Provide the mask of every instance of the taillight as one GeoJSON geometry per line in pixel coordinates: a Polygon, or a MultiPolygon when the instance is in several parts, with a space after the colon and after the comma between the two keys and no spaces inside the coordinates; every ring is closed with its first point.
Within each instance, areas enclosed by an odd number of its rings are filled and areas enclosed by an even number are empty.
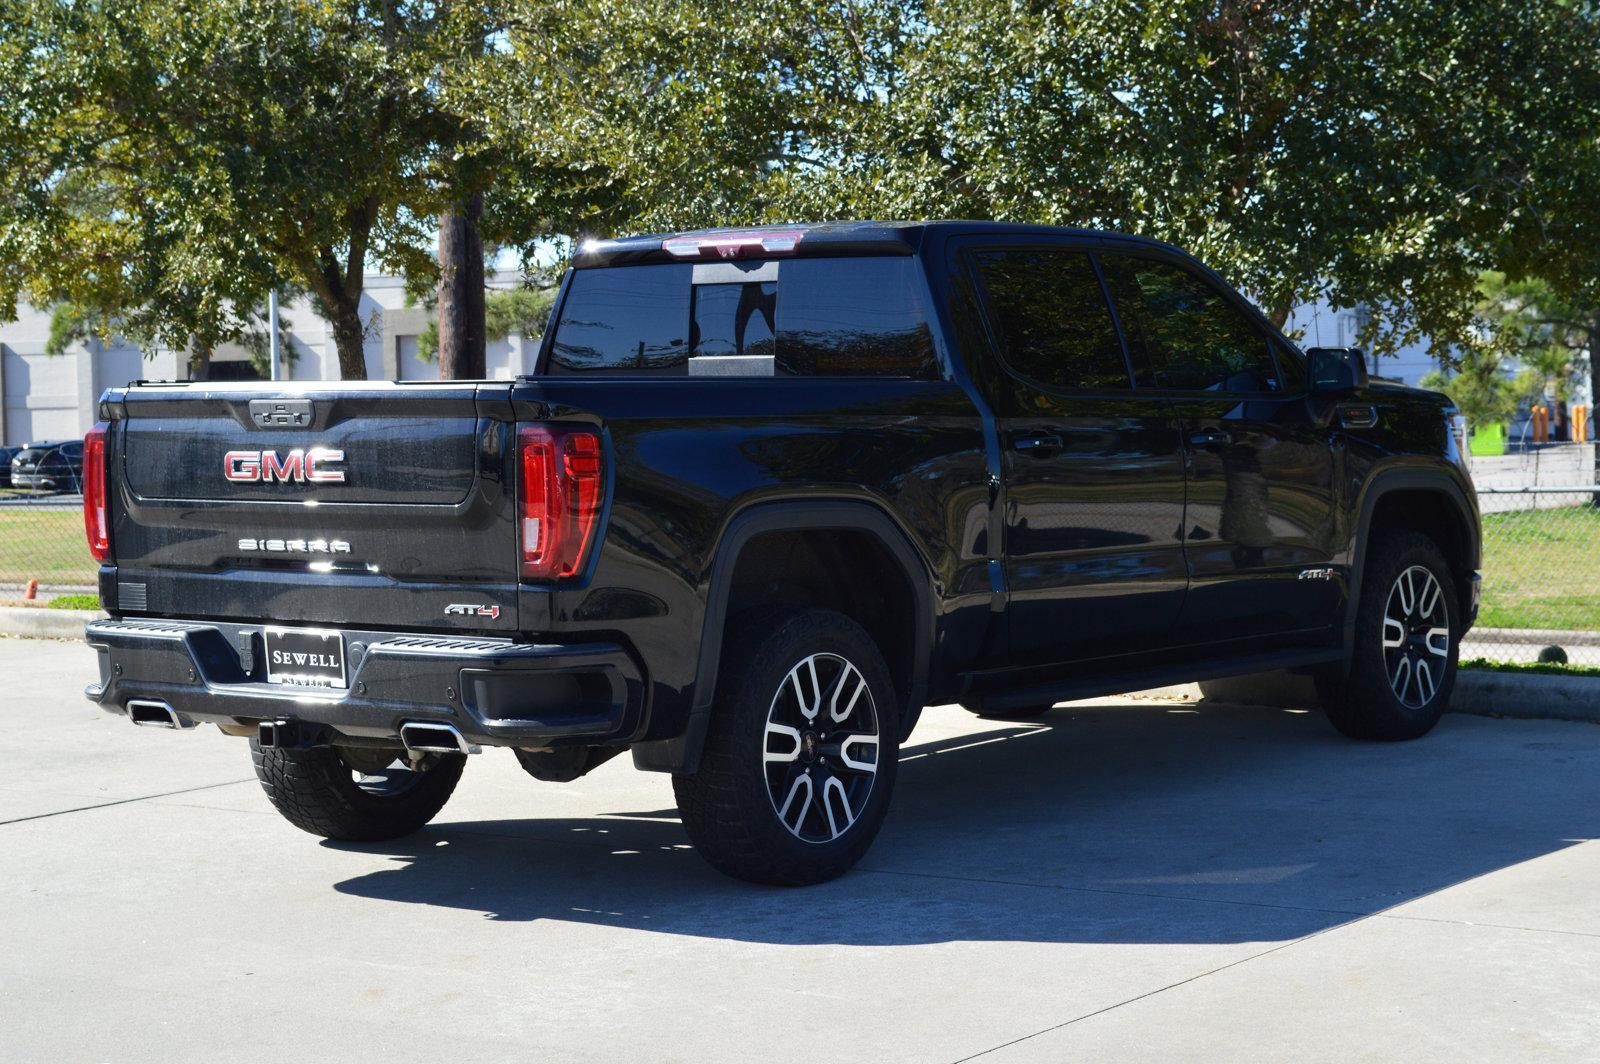
{"type": "Polygon", "coordinates": [[[109,557],[110,548],[106,493],[106,425],[100,422],[85,435],[83,458],[83,507],[86,537],[91,555],[96,561],[104,561],[109,557]]]}
{"type": "Polygon", "coordinates": [[[523,425],[518,430],[521,472],[519,522],[522,578],[536,582],[568,578],[582,571],[594,538],[604,495],[604,474],[601,440],[595,432],[562,429],[538,425],[523,425]]]}

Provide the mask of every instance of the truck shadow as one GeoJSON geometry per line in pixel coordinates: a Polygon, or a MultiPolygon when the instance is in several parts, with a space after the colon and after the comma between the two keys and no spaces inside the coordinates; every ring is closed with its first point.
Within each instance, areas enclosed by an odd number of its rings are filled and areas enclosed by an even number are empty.
{"type": "Polygon", "coordinates": [[[1206,943],[1284,940],[1308,934],[1564,848],[1600,834],[1600,728],[1449,716],[1427,740],[1402,744],[1359,744],[1337,737],[1318,714],[1211,704],[1182,707],[1149,702],[1059,709],[1036,724],[985,723],[977,732],[906,748],[890,820],[858,870],[832,883],[799,891],[753,887],[721,878],[695,854],[671,808],[580,819],[516,819],[438,824],[408,840],[355,850],[393,855],[393,867],[338,883],[338,891],[362,897],[476,910],[497,921],[565,920],[691,936],[771,943],[880,945],[978,940],[1111,943],[1206,943]]]}

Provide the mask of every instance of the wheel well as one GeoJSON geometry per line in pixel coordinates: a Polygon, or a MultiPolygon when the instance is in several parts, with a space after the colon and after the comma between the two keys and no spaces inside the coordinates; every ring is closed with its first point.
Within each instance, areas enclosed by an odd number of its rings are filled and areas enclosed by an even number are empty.
{"type": "Polygon", "coordinates": [[[1433,540],[1444,554],[1455,580],[1458,602],[1465,604],[1470,594],[1472,574],[1477,564],[1470,531],[1456,504],[1444,493],[1423,489],[1406,489],[1387,492],[1376,501],[1369,525],[1368,539],[1379,531],[1403,529],[1419,532],[1433,540]]]}
{"type": "Polygon", "coordinates": [[[849,616],[869,633],[887,663],[900,701],[910,693],[915,665],[917,602],[909,577],[891,551],[871,532],[847,529],[810,529],[799,531],[775,531],[758,534],[741,549],[733,575],[726,616],[730,621],[740,612],[757,606],[792,605],[832,609],[849,616]]]}

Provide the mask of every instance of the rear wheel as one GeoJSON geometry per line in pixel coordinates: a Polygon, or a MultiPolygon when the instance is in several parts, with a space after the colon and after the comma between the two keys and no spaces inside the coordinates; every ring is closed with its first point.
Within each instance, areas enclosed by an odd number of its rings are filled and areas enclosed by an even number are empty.
{"type": "Polygon", "coordinates": [[[870,846],[887,811],[898,759],[898,721],[889,673],[871,637],[848,617],[826,609],[756,611],[739,617],[731,628],[737,633],[725,648],[713,716],[697,773],[673,778],[677,803],[691,841],[712,866],[735,878],[781,885],[803,885],[830,880],[850,868],[870,846]]]}
{"type": "Polygon", "coordinates": [[[255,771],[271,803],[290,823],[312,834],[341,841],[382,841],[406,836],[425,826],[440,811],[458,783],[466,761],[463,755],[430,754],[413,763],[402,750],[324,747],[300,749],[266,748],[252,737],[251,748],[255,771]]]}
{"type": "Polygon", "coordinates": [[[1350,669],[1344,676],[1324,675],[1318,678],[1318,691],[1329,719],[1340,732],[1355,738],[1392,741],[1419,737],[1433,728],[1446,709],[1455,679],[1458,655],[1459,610],[1449,568],[1436,543],[1417,532],[1400,531],[1375,534],[1363,576],[1350,669]]]}

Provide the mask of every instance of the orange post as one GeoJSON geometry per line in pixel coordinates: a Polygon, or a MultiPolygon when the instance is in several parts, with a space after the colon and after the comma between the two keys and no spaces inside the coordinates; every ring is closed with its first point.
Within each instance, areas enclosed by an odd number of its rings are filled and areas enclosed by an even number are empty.
{"type": "Polygon", "coordinates": [[[32,600],[36,599],[38,590],[38,579],[30,579],[27,584],[24,596],[26,600],[32,600]]]}
{"type": "Polygon", "coordinates": [[[1572,417],[1571,424],[1572,438],[1574,442],[1585,442],[1588,438],[1588,407],[1584,405],[1575,405],[1572,409],[1572,417]]]}

